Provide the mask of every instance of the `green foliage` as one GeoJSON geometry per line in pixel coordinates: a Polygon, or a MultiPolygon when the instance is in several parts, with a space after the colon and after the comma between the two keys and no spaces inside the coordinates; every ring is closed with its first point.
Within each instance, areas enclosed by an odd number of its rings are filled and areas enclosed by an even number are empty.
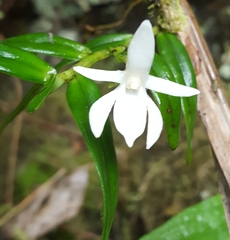
{"type": "MultiPolygon", "coordinates": [[[[160,54],[167,64],[172,72],[177,83],[188,86],[192,87],[196,87],[196,79],[193,67],[191,61],[187,52],[183,45],[175,35],[167,33],[159,33],[156,37],[157,44],[158,50],[160,54]]],[[[185,119],[187,135],[187,162],[190,163],[192,159],[192,142],[194,125],[196,113],[197,96],[187,98],[181,98],[181,104],[185,119]]]]}
{"type": "MultiPolygon", "coordinates": [[[[151,91],[152,95],[158,106],[162,114],[163,120],[165,125],[168,143],[170,148],[174,150],[178,147],[180,135],[180,125],[181,109],[180,98],[164,94],[151,91]]],[[[155,76],[173,81],[175,81],[175,79],[170,69],[162,57],[157,54],[155,54],[154,61],[152,67],[150,71],[150,74],[155,76]]]]}
{"type": "Polygon", "coordinates": [[[94,52],[109,48],[111,48],[119,46],[127,46],[129,43],[132,37],[132,34],[108,34],[106,35],[100,36],[89,41],[86,45],[87,46],[94,52]]]}
{"type": "Polygon", "coordinates": [[[56,76],[54,75],[50,75],[50,79],[44,84],[44,88],[36,95],[34,97],[29,103],[27,109],[28,112],[33,112],[40,107],[43,102],[48,95],[50,94],[52,89],[55,82],[56,76]]]}
{"type": "Polygon", "coordinates": [[[146,235],[139,240],[203,240],[228,240],[230,239],[224,215],[224,213],[220,196],[219,195],[213,197],[193,206],[186,209],[182,212],[158,228],[146,235]]]}
{"type": "MultiPolygon", "coordinates": [[[[101,95],[98,87],[94,82],[75,73],[72,68],[57,74],[57,70],[68,65],[75,63],[80,66],[90,67],[92,64],[112,56],[119,61],[126,61],[126,51],[132,35],[128,34],[111,34],[102,36],[94,39],[84,45],[60,37],[45,33],[37,33],[35,34],[29,34],[4,40],[0,44],[0,72],[17,77],[35,84],[25,96],[21,102],[0,126],[0,132],[22,111],[27,107],[28,111],[32,112],[38,109],[44,101],[48,95],[55,91],[65,83],[68,83],[66,97],[69,107],[78,126],[81,131],[95,164],[101,183],[104,201],[103,212],[103,228],[102,239],[107,240],[109,235],[115,213],[118,196],[118,170],[115,150],[110,126],[108,121],[100,138],[95,138],[91,131],[89,123],[89,110],[91,106],[101,95]],[[44,54],[61,58],[62,59],[55,68],[35,55],[37,53],[44,54]]],[[[157,36],[157,42],[159,53],[155,58],[150,74],[175,81],[181,84],[195,87],[195,77],[191,62],[185,49],[176,36],[160,32],[157,36]]],[[[188,136],[188,161],[191,161],[191,146],[196,108],[196,98],[181,98],[173,97],[155,92],[151,92],[161,111],[165,125],[168,143],[171,149],[176,149],[179,143],[181,104],[185,119],[188,136]]],[[[30,165],[29,173],[20,176],[19,182],[26,185],[26,180],[37,180],[36,176],[37,170],[35,165],[30,165]]],[[[42,181],[46,178],[45,174],[40,176],[42,181]]],[[[159,240],[162,238],[154,238],[159,240]]]]}
{"type": "Polygon", "coordinates": [[[0,72],[13,76],[29,81],[36,83],[44,84],[47,80],[48,79],[50,74],[55,74],[56,70],[51,66],[50,65],[33,54],[15,47],[2,43],[0,43],[0,72]]]}
{"type": "Polygon", "coordinates": [[[69,83],[66,95],[69,107],[78,126],[81,131],[86,143],[89,150],[92,156],[97,169],[98,174],[100,179],[102,188],[104,200],[103,219],[103,227],[102,240],[107,240],[108,239],[114,216],[116,208],[118,195],[118,170],[115,150],[114,147],[111,130],[108,121],[100,138],[95,138],[91,131],[89,123],[89,110],[91,106],[97,99],[101,97],[100,91],[95,83],[91,80],[87,79],[80,75],[76,78],[69,83]]]}
{"type": "Polygon", "coordinates": [[[74,41],[68,39],[53,35],[52,33],[31,33],[33,34],[28,34],[10,38],[3,41],[2,42],[2,43],[22,49],[31,52],[44,54],[58,57],[66,59],[74,59],[75,61],[81,59],[91,53],[90,49],[83,45],[74,41]]]}

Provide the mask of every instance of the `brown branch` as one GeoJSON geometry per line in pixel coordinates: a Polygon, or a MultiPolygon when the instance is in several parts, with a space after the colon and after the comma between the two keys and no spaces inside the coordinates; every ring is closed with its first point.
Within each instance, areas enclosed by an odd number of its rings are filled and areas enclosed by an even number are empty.
{"type": "Polygon", "coordinates": [[[200,72],[197,76],[197,83],[201,93],[198,98],[198,109],[204,125],[208,134],[209,139],[216,157],[218,174],[219,174],[219,183],[224,206],[228,228],[230,229],[230,152],[230,110],[228,104],[221,87],[221,82],[212,58],[195,17],[191,9],[186,0],[182,0],[182,5],[188,18],[188,28],[178,34],[185,46],[192,45],[196,48],[198,55],[189,53],[193,62],[197,62],[199,55],[200,67],[200,72]]]}

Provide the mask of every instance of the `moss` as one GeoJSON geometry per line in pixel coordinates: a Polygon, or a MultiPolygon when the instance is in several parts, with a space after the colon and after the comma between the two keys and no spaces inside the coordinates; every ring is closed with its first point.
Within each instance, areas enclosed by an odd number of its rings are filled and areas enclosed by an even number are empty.
{"type": "Polygon", "coordinates": [[[158,17],[158,24],[165,30],[172,33],[176,33],[182,30],[186,27],[187,23],[187,19],[184,13],[180,4],[180,0],[161,0],[160,3],[160,14],[158,17]]]}

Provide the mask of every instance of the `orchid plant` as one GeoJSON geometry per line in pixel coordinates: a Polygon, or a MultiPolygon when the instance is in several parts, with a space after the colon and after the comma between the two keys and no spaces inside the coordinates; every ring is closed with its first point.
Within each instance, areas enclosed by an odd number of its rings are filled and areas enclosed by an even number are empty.
{"type": "Polygon", "coordinates": [[[0,44],[0,72],[17,77],[23,80],[34,82],[33,86],[14,110],[0,125],[0,132],[19,114],[27,107],[28,112],[33,112],[39,108],[47,97],[67,82],[66,98],[69,108],[84,138],[96,166],[101,183],[104,200],[103,209],[103,230],[101,239],[108,240],[116,209],[118,196],[118,169],[115,148],[108,117],[113,107],[113,117],[116,128],[124,137],[128,147],[132,147],[135,141],[144,131],[147,123],[147,132],[146,149],[150,149],[159,138],[164,124],[169,147],[173,150],[177,148],[179,140],[181,109],[184,115],[188,139],[188,157],[191,161],[191,144],[193,135],[194,121],[196,113],[196,96],[200,93],[196,86],[196,78],[191,61],[185,48],[175,35],[168,33],[160,32],[154,37],[152,26],[149,20],[144,20],[134,34],[109,34],[95,38],[84,45],[70,40],[46,33],[36,33],[19,36],[3,40],[0,44]],[[93,64],[113,56],[118,61],[122,61],[127,64],[125,70],[103,70],[90,68],[93,64]],[[102,96],[98,86],[94,81],[111,82],[118,84],[114,90],[102,96]],[[55,67],[38,57],[37,53],[49,55],[62,59],[55,67]],[[155,38],[157,45],[157,50],[155,53],[155,38]],[[63,71],[63,67],[70,67],[63,71]]]}
{"type": "Polygon", "coordinates": [[[124,137],[128,146],[132,147],[134,142],[144,131],[146,123],[146,117],[148,112],[148,125],[146,147],[148,150],[158,140],[163,126],[163,122],[160,110],[150,98],[146,92],[146,88],[158,92],[174,96],[187,97],[199,94],[199,90],[178,84],[168,80],[149,75],[150,69],[152,65],[155,51],[155,42],[151,24],[149,20],[144,20],[135,33],[128,48],[127,55],[126,71],[110,71],[91,69],[79,66],[74,67],[74,70],[80,74],[95,81],[109,81],[121,84],[116,89],[102,97],[92,105],[89,113],[89,117],[91,129],[95,137],[100,137],[107,118],[114,104],[114,122],[117,129],[124,137]]]}

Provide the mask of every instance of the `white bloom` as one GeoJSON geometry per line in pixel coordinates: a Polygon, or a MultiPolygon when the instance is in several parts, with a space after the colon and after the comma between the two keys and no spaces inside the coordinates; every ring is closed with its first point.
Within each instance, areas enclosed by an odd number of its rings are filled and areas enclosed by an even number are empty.
{"type": "Polygon", "coordinates": [[[114,122],[117,129],[124,137],[128,146],[131,147],[136,139],[143,133],[146,125],[146,119],[148,115],[147,137],[146,148],[149,149],[158,139],[163,127],[163,122],[161,114],[158,108],[146,92],[146,88],[154,91],[176,96],[181,96],[186,97],[199,94],[198,90],[175,83],[171,81],[148,75],[153,61],[155,44],[152,28],[150,21],[146,20],[145,19],[135,33],[131,41],[128,49],[126,69],[123,71],[109,71],[86,68],[80,66],[74,67],[74,70],[80,74],[95,81],[106,81],[119,83],[118,87],[95,102],[92,106],[89,113],[89,118],[92,132],[97,138],[101,136],[105,123],[112,108],[114,105],[114,122]]]}

